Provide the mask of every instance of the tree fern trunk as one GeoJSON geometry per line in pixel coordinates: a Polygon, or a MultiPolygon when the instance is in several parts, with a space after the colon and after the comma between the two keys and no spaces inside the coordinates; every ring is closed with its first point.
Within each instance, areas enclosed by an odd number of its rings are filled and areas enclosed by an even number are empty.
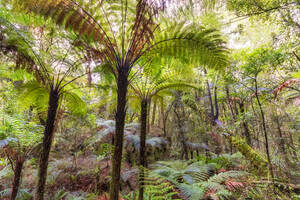
{"type": "Polygon", "coordinates": [[[12,186],[11,198],[9,199],[14,200],[15,200],[17,196],[19,188],[21,177],[22,170],[24,162],[24,160],[22,156],[18,156],[16,163],[16,165],[14,171],[14,178],[12,186]]]}
{"type": "Polygon", "coordinates": [[[43,146],[39,161],[38,180],[37,186],[35,194],[35,200],[43,200],[44,198],[44,194],[45,186],[47,175],[48,161],[52,143],[52,139],[54,132],[56,117],[58,108],[59,100],[59,94],[57,90],[58,89],[51,89],[49,99],[48,111],[46,124],[44,132],[43,142],[43,146]]]}
{"type": "Polygon", "coordinates": [[[147,106],[147,110],[149,110],[149,112],[147,112],[147,122],[146,125],[147,123],[147,127],[146,131],[149,132],[150,132],[151,127],[150,124],[150,115],[151,105],[152,103],[151,98],[147,104],[148,108],[147,106]]]}
{"type": "Polygon", "coordinates": [[[148,106],[147,104],[147,100],[143,99],[141,103],[141,121],[140,140],[140,162],[139,181],[139,200],[143,200],[144,188],[144,168],[146,164],[146,154],[145,156],[146,148],[146,142],[147,124],[147,110],[148,106]]]}
{"type": "Polygon", "coordinates": [[[120,184],[120,173],[121,169],[122,153],[123,145],[124,127],[125,123],[126,107],[126,99],[128,83],[128,68],[124,66],[125,67],[120,67],[118,76],[117,81],[117,108],[115,117],[116,123],[116,128],[114,144],[114,151],[112,163],[112,179],[110,191],[110,200],[118,200],[119,196],[120,184]]]}

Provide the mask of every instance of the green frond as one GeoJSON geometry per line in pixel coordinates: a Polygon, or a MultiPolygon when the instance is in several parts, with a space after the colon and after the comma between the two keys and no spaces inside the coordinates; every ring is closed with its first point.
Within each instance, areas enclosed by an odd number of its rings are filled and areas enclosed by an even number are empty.
{"type": "Polygon", "coordinates": [[[63,94],[62,101],[63,99],[63,104],[67,109],[70,112],[75,115],[85,115],[87,111],[86,103],[82,100],[80,96],[73,91],[65,91],[63,94]]]}
{"type": "Polygon", "coordinates": [[[200,166],[196,164],[188,165],[187,163],[180,161],[163,161],[161,162],[157,162],[156,165],[156,169],[152,171],[165,178],[171,182],[175,184],[182,183],[187,183],[191,184],[207,180],[209,178],[210,174],[210,170],[209,166],[200,166]]]}
{"type": "Polygon", "coordinates": [[[187,162],[181,161],[162,161],[156,163],[155,167],[150,174],[155,174],[173,184],[180,191],[180,195],[187,199],[196,200],[208,198],[231,199],[237,195],[241,194],[241,191],[245,188],[249,186],[250,174],[243,171],[229,171],[217,173],[215,165],[213,165],[217,163],[204,164],[204,162],[196,162],[188,164],[187,162]]]}
{"type": "Polygon", "coordinates": [[[45,74],[41,73],[41,71],[47,71],[44,66],[44,64],[41,60],[40,56],[36,53],[34,49],[31,35],[24,29],[18,27],[5,18],[0,15],[0,22],[5,28],[0,30],[0,35],[6,35],[6,37],[3,37],[1,41],[1,46],[0,50],[5,54],[9,53],[17,57],[15,69],[23,69],[30,73],[34,73],[36,78],[40,80],[45,80],[45,74]],[[40,69],[37,69],[36,62],[39,65],[40,69]]]}
{"type": "Polygon", "coordinates": [[[32,145],[40,142],[42,137],[43,127],[33,122],[28,122],[24,120],[22,115],[16,114],[9,114],[1,112],[0,115],[4,119],[2,122],[0,132],[0,138],[3,140],[0,140],[0,148],[7,146],[7,145],[18,148],[19,152],[27,148],[32,148],[32,145]]]}
{"type": "Polygon", "coordinates": [[[31,47],[30,45],[32,44],[30,36],[26,31],[19,28],[18,28],[4,17],[0,16],[0,23],[3,27],[0,29],[0,33],[3,38],[1,40],[1,46],[0,50],[6,54],[7,53],[20,53],[18,54],[24,58],[22,59],[27,59],[27,60],[31,59],[30,51],[28,51],[31,47]]]}
{"type": "Polygon", "coordinates": [[[195,28],[195,25],[188,25],[185,23],[179,23],[177,22],[173,24],[168,24],[166,30],[163,31],[164,34],[159,35],[157,32],[156,39],[156,43],[153,44],[153,48],[151,50],[148,54],[148,56],[159,58],[164,57],[174,57],[178,58],[186,63],[193,63],[196,65],[207,66],[207,67],[219,69],[227,66],[229,62],[228,61],[228,51],[224,45],[224,41],[221,38],[217,31],[212,29],[205,29],[199,26],[195,28]]]}
{"type": "Polygon", "coordinates": [[[197,186],[193,185],[184,184],[181,184],[177,185],[177,186],[180,191],[180,194],[188,200],[196,200],[203,199],[204,195],[205,195],[205,191],[201,188],[197,186]]]}
{"type": "Polygon", "coordinates": [[[218,196],[220,200],[226,200],[234,198],[233,197],[233,193],[225,189],[223,190],[219,190],[217,193],[216,191],[217,198],[218,196]]]}
{"type": "Polygon", "coordinates": [[[45,17],[46,18],[51,18],[59,25],[63,26],[67,29],[73,30],[81,35],[82,35],[94,38],[95,41],[102,41],[104,34],[102,30],[98,27],[97,22],[93,17],[86,13],[82,6],[70,0],[31,0],[23,1],[15,0],[14,4],[17,9],[24,9],[28,11],[45,17]]]}
{"type": "MultiPolygon", "coordinates": [[[[178,200],[180,199],[175,198],[173,198],[178,196],[178,193],[173,185],[164,179],[154,174],[151,174],[148,169],[144,169],[145,173],[144,186],[144,199],[159,200],[169,200],[173,199],[178,200]]],[[[134,198],[131,193],[124,198],[128,199],[137,200],[137,198],[134,198]]],[[[135,196],[138,197],[138,196],[139,195],[135,196]]]]}
{"type": "Polygon", "coordinates": [[[154,91],[152,92],[151,96],[153,96],[157,94],[161,91],[167,89],[171,89],[171,88],[176,90],[180,90],[189,88],[198,89],[199,87],[198,85],[191,83],[190,83],[183,81],[174,81],[176,82],[164,83],[160,84],[156,86],[154,91]]]}
{"type": "Polygon", "coordinates": [[[48,107],[49,93],[47,89],[39,83],[38,82],[33,80],[34,81],[29,81],[22,85],[19,89],[19,95],[18,102],[19,100],[19,105],[24,108],[28,108],[31,106],[35,107],[37,109],[41,112],[46,111],[48,107]]]}
{"type": "Polygon", "coordinates": [[[202,182],[195,185],[197,186],[204,189],[206,191],[211,191],[209,190],[218,191],[223,190],[225,189],[225,185],[220,184],[220,183],[209,181],[205,182],[202,182]]]}
{"type": "Polygon", "coordinates": [[[233,179],[242,180],[243,178],[247,178],[247,177],[249,174],[243,171],[226,171],[228,172],[223,172],[215,175],[209,178],[208,181],[210,182],[223,183],[227,180],[229,179],[233,179]]]}
{"type": "Polygon", "coordinates": [[[152,64],[144,68],[142,72],[137,72],[130,85],[131,90],[129,90],[130,94],[134,95],[142,99],[150,99],[158,95],[158,96],[163,92],[169,89],[181,90],[191,88],[197,89],[199,86],[191,82],[191,80],[188,81],[184,79],[180,71],[178,71],[175,69],[166,67],[163,65],[154,65],[152,64]]]}

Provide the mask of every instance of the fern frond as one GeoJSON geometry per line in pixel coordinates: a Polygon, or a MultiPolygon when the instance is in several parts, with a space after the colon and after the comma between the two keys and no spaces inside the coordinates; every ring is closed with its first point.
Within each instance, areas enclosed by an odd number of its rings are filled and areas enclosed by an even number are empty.
{"type": "Polygon", "coordinates": [[[249,174],[243,171],[226,171],[228,172],[223,172],[216,175],[210,178],[208,181],[216,182],[221,183],[226,182],[224,181],[230,178],[239,179],[241,179],[243,176],[245,179],[246,175],[250,175],[249,174]]]}
{"type": "Polygon", "coordinates": [[[86,104],[78,94],[75,93],[77,92],[71,91],[65,91],[63,94],[63,99],[64,105],[72,114],[77,115],[85,115],[87,110],[86,104]]]}
{"type": "Polygon", "coordinates": [[[85,36],[94,38],[95,41],[102,42],[105,33],[101,30],[101,26],[98,23],[95,18],[88,14],[84,8],[74,1],[70,0],[37,0],[39,1],[34,0],[20,1],[16,0],[15,3],[16,5],[17,3],[19,8],[25,9],[33,13],[44,16],[46,18],[51,18],[59,25],[63,26],[67,29],[73,30],[77,32],[81,35],[85,35],[85,36]]]}
{"type": "Polygon", "coordinates": [[[227,66],[228,62],[227,58],[228,50],[225,48],[224,43],[220,38],[220,35],[218,35],[216,30],[207,30],[201,27],[193,27],[193,25],[187,25],[184,23],[179,23],[175,22],[177,23],[167,25],[167,30],[165,34],[156,36],[157,41],[153,46],[152,50],[149,52],[149,56],[157,55],[169,57],[176,57],[180,58],[188,63],[193,63],[213,68],[221,68],[227,66]]]}
{"type": "Polygon", "coordinates": [[[31,106],[37,107],[36,108],[40,111],[46,111],[48,107],[48,104],[49,94],[46,88],[36,81],[32,80],[34,81],[29,81],[21,86],[20,88],[19,86],[19,96],[18,100],[20,101],[19,103],[22,107],[26,107],[27,108],[31,106]]]}
{"type": "Polygon", "coordinates": [[[176,186],[180,191],[182,196],[188,200],[196,200],[203,199],[204,195],[205,195],[205,191],[201,188],[197,186],[194,185],[180,184],[176,186]]]}
{"type": "Polygon", "coordinates": [[[161,200],[165,200],[178,199],[173,197],[179,196],[178,195],[178,193],[175,189],[173,185],[164,179],[150,172],[146,169],[144,169],[145,173],[144,183],[145,191],[145,197],[146,199],[161,200]]]}

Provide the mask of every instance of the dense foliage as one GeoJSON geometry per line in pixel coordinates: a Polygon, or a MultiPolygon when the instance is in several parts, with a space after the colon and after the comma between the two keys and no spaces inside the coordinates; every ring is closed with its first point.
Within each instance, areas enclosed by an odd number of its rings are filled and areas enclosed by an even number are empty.
{"type": "Polygon", "coordinates": [[[169,200],[174,199],[193,200],[212,199],[295,200],[300,198],[300,71],[300,1],[293,0],[119,0],[0,0],[0,199],[21,200],[73,200],[77,199],[98,200],[169,200]]]}

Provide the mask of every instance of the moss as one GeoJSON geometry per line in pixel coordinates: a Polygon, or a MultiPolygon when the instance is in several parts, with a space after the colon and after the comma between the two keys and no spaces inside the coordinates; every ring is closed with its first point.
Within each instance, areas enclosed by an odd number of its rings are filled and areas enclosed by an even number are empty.
{"type": "Polygon", "coordinates": [[[238,149],[244,156],[246,159],[250,161],[253,166],[256,167],[258,172],[264,174],[266,174],[268,169],[268,167],[267,169],[268,164],[267,160],[263,157],[256,151],[247,144],[246,140],[237,136],[230,136],[229,138],[231,141],[234,147],[238,149]]]}

